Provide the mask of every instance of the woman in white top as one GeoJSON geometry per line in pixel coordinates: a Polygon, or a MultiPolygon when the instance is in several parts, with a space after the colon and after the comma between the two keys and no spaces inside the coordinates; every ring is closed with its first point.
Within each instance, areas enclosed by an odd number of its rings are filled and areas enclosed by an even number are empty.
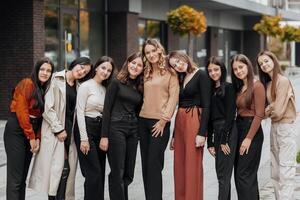
{"type": "Polygon", "coordinates": [[[77,115],[80,135],[75,136],[81,170],[82,173],[85,178],[84,189],[84,199],[87,200],[97,200],[95,199],[103,200],[104,198],[105,163],[106,159],[106,154],[99,147],[101,133],[102,115],[106,88],[115,67],[112,58],[105,56],[103,56],[96,62],[94,70],[93,78],[83,83],[78,89],[77,102],[76,109],[77,107],[77,115]]]}

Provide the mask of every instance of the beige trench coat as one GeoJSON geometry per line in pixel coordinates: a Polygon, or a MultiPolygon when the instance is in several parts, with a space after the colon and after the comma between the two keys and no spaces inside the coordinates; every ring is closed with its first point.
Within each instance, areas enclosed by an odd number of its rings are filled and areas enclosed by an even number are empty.
{"type": "MultiPolygon", "coordinates": [[[[66,89],[65,70],[55,73],[54,75],[49,90],[45,96],[45,109],[43,115],[43,121],[41,131],[41,143],[39,152],[35,157],[28,187],[38,191],[47,193],[48,195],[55,196],[58,188],[61,177],[64,164],[64,143],[58,140],[54,133],[64,130],[65,123],[66,101],[66,89]]],[[[70,166],[70,173],[67,181],[66,196],[66,200],[75,200],[75,193],[74,189],[75,185],[75,178],[78,160],[77,157],[77,153],[73,133],[72,135],[68,158],[70,166]]]]}

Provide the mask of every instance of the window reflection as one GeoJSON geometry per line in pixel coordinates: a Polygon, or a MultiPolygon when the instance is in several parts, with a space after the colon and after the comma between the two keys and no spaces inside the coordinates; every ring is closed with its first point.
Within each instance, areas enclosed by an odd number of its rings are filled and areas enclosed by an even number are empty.
{"type": "Polygon", "coordinates": [[[160,42],[162,39],[162,37],[161,22],[156,20],[152,20],[140,19],[138,23],[139,44],[139,49],[142,50],[142,46],[144,42],[147,38],[154,38],[159,40],[160,42]]]}
{"type": "Polygon", "coordinates": [[[58,9],[54,7],[47,6],[45,10],[45,56],[49,57],[53,62],[56,67],[58,64],[59,41],[58,38],[58,9]]]}
{"type": "Polygon", "coordinates": [[[105,42],[104,40],[105,36],[105,23],[104,0],[45,0],[45,55],[51,58],[55,64],[56,70],[61,69],[64,67],[74,59],[79,56],[89,56],[94,61],[104,54],[105,42]]]}
{"type": "Polygon", "coordinates": [[[89,37],[89,32],[90,34],[89,27],[90,27],[89,22],[89,13],[85,11],[81,11],[80,14],[80,55],[83,56],[90,56],[89,49],[89,41],[88,43],[89,37]]]}

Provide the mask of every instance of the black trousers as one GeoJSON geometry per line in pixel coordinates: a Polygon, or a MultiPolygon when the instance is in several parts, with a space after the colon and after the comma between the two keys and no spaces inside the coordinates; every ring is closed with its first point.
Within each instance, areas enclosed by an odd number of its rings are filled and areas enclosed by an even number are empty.
{"type": "Polygon", "coordinates": [[[134,120],[120,121],[112,121],[110,125],[109,142],[108,155],[108,159],[111,170],[109,177],[109,194],[111,200],[128,200],[128,185],[133,181],[137,150],[138,138],[138,122],[136,118],[134,120]]]}
{"type": "Polygon", "coordinates": [[[259,193],[257,177],[257,173],[259,166],[261,155],[263,140],[264,139],[263,132],[261,126],[259,128],[256,134],[252,140],[248,153],[241,156],[239,153],[239,150],[242,142],[246,136],[250,128],[253,118],[254,117],[242,117],[238,116],[236,122],[237,122],[238,138],[238,143],[237,154],[235,162],[235,180],[236,188],[239,200],[259,200],[259,193]]]}
{"type": "Polygon", "coordinates": [[[167,147],[170,135],[170,122],[167,123],[164,129],[164,132],[162,136],[154,137],[153,138],[152,133],[153,125],[159,120],[155,119],[151,119],[141,118],[139,123],[140,145],[142,166],[142,170],[144,186],[146,200],[162,200],[162,172],[164,165],[164,155],[166,147],[167,147]]]}
{"type": "Polygon", "coordinates": [[[84,200],[104,200],[104,191],[105,175],[105,171],[106,153],[99,148],[99,144],[101,135],[101,118],[95,118],[85,117],[86,127],[90,146],[90,150],[87,155],[83,154],[80,149],[80,134],[75,132],[75,140],[77,148],[79,161],[82,174],[85,178],[84,187],[84,200]]]}
{"type": "Polygon", "coordinates": [[[237,140],[237,131],[235,121],[234,123],[229,137],[228,144],[230,148],[230,153],[229,155],[225,155],[221,148],[222,130],[224,126],[225,122],[225,120],[215,120],[217,121],[213,121],[214,141],[214,147],[216,152],[215,165],[216,172],[218,180],[219,189],[218,200],[230,200],[231,198],[231,178],[236,154],[237,140]]]}
{"type": "Polygon", "coordinates": [[[25,198],[26,183],[26,179],[32,156],[30,144],[23,131],[19,124],[18,120],[15,113],[11,113],[11,114],[6,124],[4,132],[4,141],[5,149],[7,157],[7,181],[6,194],[7,200],[24,200],[25,198]]]}

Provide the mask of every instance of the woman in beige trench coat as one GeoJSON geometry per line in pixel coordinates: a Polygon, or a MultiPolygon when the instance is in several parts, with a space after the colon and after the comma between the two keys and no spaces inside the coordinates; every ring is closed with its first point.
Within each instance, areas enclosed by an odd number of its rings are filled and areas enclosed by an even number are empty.
{"type": "Polygon", "coordinates": [[[72,132],[69,139],[70,141],[68,153],[67,155],[66,153],[64,141],[67,136],[65,129],[66,103],[66,97],[67,83],[69,83],[69,79],[73,79],[77,85],[77,80],[84,78],[91,70],[91,61],[87,58],[79,58],[74,61],[76,64],[72,68],[67,71],[63,70],[54,74],[49,90],[45,96],[45,107],[43,115],[43,121],[41,131],[41,145],[39,153],[36,156],[33,165],[32,173],[31,174],[28,187],[38,191],[46,193],[50,196],[56,196],[60,183],[62,175],[66,157],[68,158],[69,166],[69,172],[66,184],[65,197],[66,200],[75,200],[75,190],[74,192],[76,170],[77,166],[77,153],[73,133],[74,124],[73,122],[72,132]]]}

